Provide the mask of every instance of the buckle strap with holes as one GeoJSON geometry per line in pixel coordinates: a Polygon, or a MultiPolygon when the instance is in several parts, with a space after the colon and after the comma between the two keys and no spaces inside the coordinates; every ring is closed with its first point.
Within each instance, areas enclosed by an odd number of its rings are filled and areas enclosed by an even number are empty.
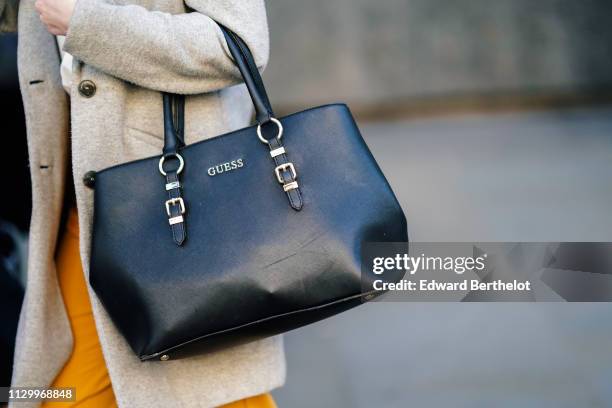
{"type": "Polygon", "coordinates": [[[186,238],[185,217],[186,208],[181,189],[181,184],[179,179],[179,175],[183,169],[184,165],[184,161],[180,154],[176,153],[162,156],[159,163],[159,171],[165,178],[165,189],[167,193],[167,199],[164,203],[165,210],[174,240],[177,245],[181,246],[184,242],[186,238]],[[174,169],[169,170],[164,169],[165,160],[175,159],[178,160],[178,167],[174,164],[174,169]]]}
{"type": "Polygon", "coordinates": [[[282,186],[283,190],[287,195],[291,207],[297,211],[301,210],[303,206],[303,201],[297,180],[298,176],[294,163],[289,161],[285,147],[282,145],[281,140],[283,132],[282,123],[275,118],[270,118],[271,122],[277,126],[278,132],[276,136],[268,140],[263,137],[261,129],[261,125],[257,127],[257,133],[260,140],[268,145],[270,150],[270,155],[276,166],[274,170],[275,178],[282,186]]]}

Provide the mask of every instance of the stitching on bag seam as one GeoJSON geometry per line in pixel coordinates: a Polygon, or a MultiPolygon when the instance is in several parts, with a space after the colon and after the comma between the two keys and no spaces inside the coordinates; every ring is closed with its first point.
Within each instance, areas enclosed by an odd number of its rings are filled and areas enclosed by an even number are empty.
{"type": "Polygon", "coordinates": [[[256,324],[270,321],[278,318],[285,317],[305,312],[314,311],[355,299],[360,298],[374,292],[380,292],[378,291],[371,291],[369,292],[365,292],[355,295],[346,297],[330,302],[321,305],[304,308],[292,311],[271,316],[240,325],[231,328],[200,336],[194,338],[154,353],[152,354],[143,355],[139,356],[141,360],[147,360],[169,352],[171,351],[193,343],[225,333],[229,333],[242,328],[247,328],[256,324]]]}
{"type": "MultiPolygon", "coordinates": [[[[185,148],[197,145],[202,145],[208,142],[222,138],[237,133],[243,132],[249,130],[256,133],[256,125],[252,125],[222,134],[199,140],[196,142],[191,143],[187,146],[185,148]]],[[[331,108],[339,108],[348,109],[347,105],[343,103],[330,103],[290,114],[281,118],[283,120],[287,120],[300,114],[309,113],[313,111],[331,108]]],[[[98,171],[99,174],[124,166],[153,159],[159,157],[159,155],[152,156],[127,162],[117,164],[98,171]]],[[[131,128],[138,131],[139,129],[135,128],[131,128]]]]}

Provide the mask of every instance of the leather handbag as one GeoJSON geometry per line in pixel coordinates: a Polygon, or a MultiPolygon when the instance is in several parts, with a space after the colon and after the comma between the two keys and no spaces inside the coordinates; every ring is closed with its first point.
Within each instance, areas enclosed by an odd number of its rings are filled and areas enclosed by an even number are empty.
{"type": "Polygon", "coordinates": [[[401,275],[372,276],[361,272],[361,250],[365,242],[408,242],[406,220],[399,203],[360,134],[348,108],[343,103],[321,106],[276,119],[259,73],[247,45],[234,33],[221,25],[232,56],[241,73],[256,109],[256,125],[185,146],[183,134],[184,109],[181,97],[163,93],[164,145],[161,155],[114,166],[97,172],[95,178],[93,235],[89,282],[120,332],[141,360],[178,358],[275,335],[328,317],[368,301],[375,293],[363,290],[363,279],[399,280],[401,275]]]}

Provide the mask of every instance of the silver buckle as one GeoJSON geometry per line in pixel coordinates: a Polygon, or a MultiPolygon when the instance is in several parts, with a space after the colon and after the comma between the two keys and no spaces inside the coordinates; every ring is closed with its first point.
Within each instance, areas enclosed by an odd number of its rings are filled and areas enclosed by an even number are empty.
{"type": "Polygon", "coordinates": [[[174,198],[170,199],[165,202],[165,206],[167,214],[170,218],[171,215],[170,208],[171,205],[174,205],[179,204],[180,208],[180,213],[183,214],[185,213],[185,205],[183,199],[180,197],[176,198],[174,198]]]}
{"type": "Polygon", "coordinates": [[[281,172],[288,170],[290,170],[292,174],[292,178],[295,179],[297,178],[297,174],[294,166],[292,162],[288,162],[280,165],[275,168],[275,172],[277,179],[280,184],[284,184],[284,181],[282,177],[281,172]]]}

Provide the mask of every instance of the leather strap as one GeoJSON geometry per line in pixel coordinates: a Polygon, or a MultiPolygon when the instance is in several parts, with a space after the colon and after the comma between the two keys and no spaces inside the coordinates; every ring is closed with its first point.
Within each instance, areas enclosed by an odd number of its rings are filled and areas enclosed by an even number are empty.
{"type": "MultiPolygon", "coordinates": [[[[218,24],[224,34],[228,47],[241,74],[249,92],[255,109],[257,122],[262,125],[270,121],[274,114],[262,79],[251,52],[243,40],[232,31],[220,24],[218,24]]],[[[164,154],[177,150],[184,146],[184,96],[164,93],[164,117],[171,120],[164,119],[165,133],[165,137],[164,154]],[[172,126],[172,116],[168,113],[172,111],[173,104],[176,107],[174,115],[175,120],[176,132],[170,131],[169,126],[172,126]]]]}
{"type": "MultiPolygon", "coordinates": [[[[179,133],[182,136],[184,119],[184,108],[172,109],[176,106],[178,95],[174,95],[167,93],[162,93],[163,97],[164,127],[164,146],[163,151],[164,155],[170,155],[178,153],[180,148],[184,147],[184,143],[183,138],[179,137],[179,133]],[[177,120],[173,120],[176,114],[177,120]]],[[[184,106],[184,96],[182,99],[182,103],[184,106]]]]}
{"type": "Polygon", "coordinates": [[[168,199],[165,204],[167,214],[173,237],[173,239],[177,245],[181,246],[184,242],[186,238],[185,217],[185,203],[181,195],[181,189],[179,177],[176,171],[169,171],[166,176],[166,186],[175,186],[170,188],[167,187],[167,195],[168,199]]]}
{"type": "Polygon", "coordinates": [[[283,153],[277,155],[275,154],[272,158],[276,166],[275,175],[277,175],[279,183],[284,186],[282,187],[295,185],[295,187],[285,190],[291,206],[294,210],[299,211],[303,208],[303,202],[300,190],[297,183],[297,172],[295,168],[288,158],[280,139],[275,137],[269,140],[268,144],[271,152],[282,151],[283,153]]]}
{"type": "Polygon", "coordinates": [[[185,96],[176,94],[177,95],[172,95],[174,116],[173,121],[174,121],[175,129],[181,147],[185,146],[184,131],[184,114],[185,100],[185,96]]]}
{"type": "Polygon", "coordinates": [[[239,36],[224,26],[220,24],[219,25],[226,39],[227,44],[230,51],[247,87],[255,108],[257,122],[262,125],[270,121],[274,114],[266,92],[264,84],[251,52],[248,47],[239,36]]]}
{"type": "MultiPolygon", "coordinates": [[[[256,119],[262,131],[264,125],[272,121],[274,114],[270,104],[264,84],[253,57],[248,47],[240,37],[223,25],[219,25],[226,39],[228,47],[236,64],[242,75],[254,105],[256,113],[256,119]]],[[[290,162],[279,137],[273,137],[270,139],[266,138],[270,152],[279,151],[278,149],[283,148],[283,153],[279,155],[274,155],[272,158],[276,166],[274,172],[276,177],[282,186],[287,195],[291,207],[297,211],[301,210],[303,206],[303,201],[296,178],[297,174],[294,164],[290,162]]]]}
{"type": "Polygon", "coordinates": [[[184,131],[184,98],[166,93],[163,93],[164,129],[164,142],[163,155],[160,161],[160,170],[165,178],[165,189],[167,192],[167,199],[164,204],[164,206],[175,243],[179,246],[183,244],[186,238],[185,217],[186,206],[182,194],[182,190],[179,175],[183,168],[184,162],[178,150],[184,146],[184,141],[182,135],[184,131]],[[172,119],[176,117],[176,121],[172,119]]]}

